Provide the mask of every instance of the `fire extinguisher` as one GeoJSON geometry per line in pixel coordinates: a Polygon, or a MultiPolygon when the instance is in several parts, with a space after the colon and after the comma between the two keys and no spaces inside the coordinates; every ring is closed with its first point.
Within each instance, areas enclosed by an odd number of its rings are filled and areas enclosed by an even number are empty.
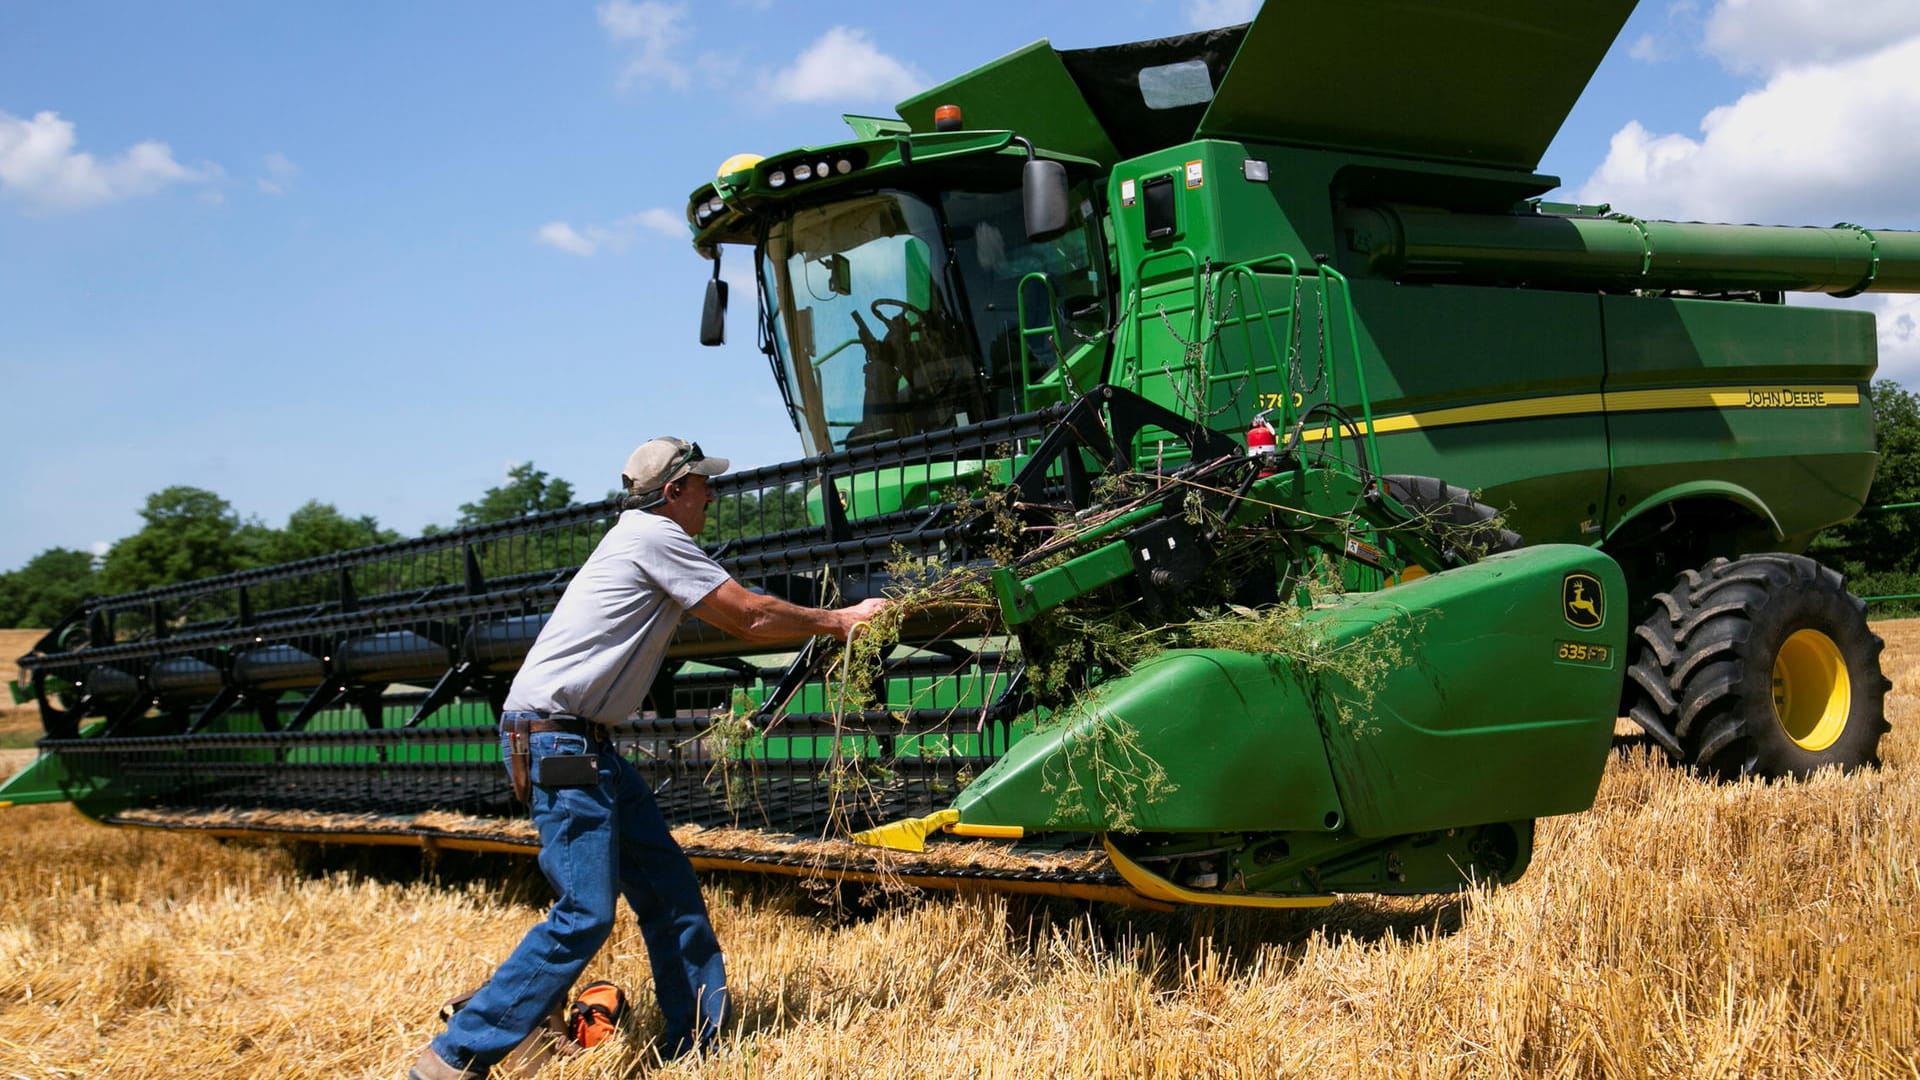
{"type": "Polygon", "coordinates": [[[1267,418],[1267,411],[1262,411],[1254,417],[1246,436],[1247,453],[1249,457],[1258,461],[1258,476],[1264,478],[1277,474],[1277,440],[1275,430],[1267,418]]]}

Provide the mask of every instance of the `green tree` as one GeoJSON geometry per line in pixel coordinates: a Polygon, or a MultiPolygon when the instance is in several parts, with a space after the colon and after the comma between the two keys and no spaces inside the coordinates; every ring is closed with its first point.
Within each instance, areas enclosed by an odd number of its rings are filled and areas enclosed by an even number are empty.
{"type": "MultiPolygon", "coordinates": [[[[1861,595],[1888,595],[1920,592],[1920,509],[1881,511],[1874,507],[1920,502],[1920,396],[1888,379],[1875,382],[1872,393],[1880,462],[1862,514],[1823,532],[1814,542],[1811,553],[1848,573],[1852,590],[1861,595]]],[[[1891,614],[1893,609],[1874,608],[1874,615],[1891,614]]]]}
{"type": "Polygon", "coordinates": [[[241,539],[242,520],[227,501],[211,491],[188,486],[173,486],[148,496],[141,514],[145,524],[138,532],[115,543],[109,551],[99,574],[100,592],[121,593],[228,573],[254,563],[241,539]]]}
{"type": "Polygon", "coordinates": [[[349,518],[331,504],[311,500],[290,514],[286,526],[278,530],[265,530],[258,551],[258,560],[264,564],[276,564],[391,542],[402,538],[394,530],[382,528],[372,515],[349,518]]]}
{"type": "Polygon", "coordinates": [[[746,492],[717,501],[710,510],[707,523],[699,539],[702,544],[710,546],[732,539],[754,537],[770,533],[803,527],[809,524],[804,490],[797,485],[763,493],[746,492]]]}
{"type": "Polygon", "coordinates": [[[553,478],[528,462],[511,467],[505,483],[489,489],[477,500],[460,506],[459,526],[468,526],[506,520],[566,507],[572,503],[574,491],[569,481],[553,478]]]}
{"type": "Polygon", "coordinates": [[[0,574],[0,626],[19,628],[47,628],[74,609],[88,595],[95,591],[93,557],[87,552],[55,547],[42,552],[17,570],[0,574]]]}

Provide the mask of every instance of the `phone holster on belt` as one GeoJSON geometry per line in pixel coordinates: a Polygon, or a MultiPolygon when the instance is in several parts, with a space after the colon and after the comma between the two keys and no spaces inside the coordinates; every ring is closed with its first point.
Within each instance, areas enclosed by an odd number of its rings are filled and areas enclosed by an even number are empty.
{"type": "Polygon", "coordinates": [[[533,781],[542,787],[557,788],[592,787],[600,783],[598,755],[592,752],[571,754],[547,754],[533,763],[533,781]]]}

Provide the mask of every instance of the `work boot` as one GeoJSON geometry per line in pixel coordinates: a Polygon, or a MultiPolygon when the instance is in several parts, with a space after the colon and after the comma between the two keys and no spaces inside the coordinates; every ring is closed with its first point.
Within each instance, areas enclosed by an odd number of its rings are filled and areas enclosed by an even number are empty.
{"type": "Polygon", "coordinates": [[[418,1058],[407,1074],[408,1080],[478,1080],[483,1074],[477,1070],[456,1067],[445,1062],[433,1049],[430,1044],[421,1051],[418,1058]]]}

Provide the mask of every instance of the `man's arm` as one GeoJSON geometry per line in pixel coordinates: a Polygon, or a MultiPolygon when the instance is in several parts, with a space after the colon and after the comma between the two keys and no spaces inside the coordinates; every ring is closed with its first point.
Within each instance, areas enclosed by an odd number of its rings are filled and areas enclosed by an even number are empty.
{"type": "Polygon", "coordinates": [[[845,641],[856,624],[869,620],[889,603],[885,599],[873,598],[852,606],[835,609],[801,607],[771,596],[751,592],[730,578],[710,593],[691,611],[694,615],[718,629],[735,637],[758,642],[793,641],[816,635],[826,634],[845,641]]]}

